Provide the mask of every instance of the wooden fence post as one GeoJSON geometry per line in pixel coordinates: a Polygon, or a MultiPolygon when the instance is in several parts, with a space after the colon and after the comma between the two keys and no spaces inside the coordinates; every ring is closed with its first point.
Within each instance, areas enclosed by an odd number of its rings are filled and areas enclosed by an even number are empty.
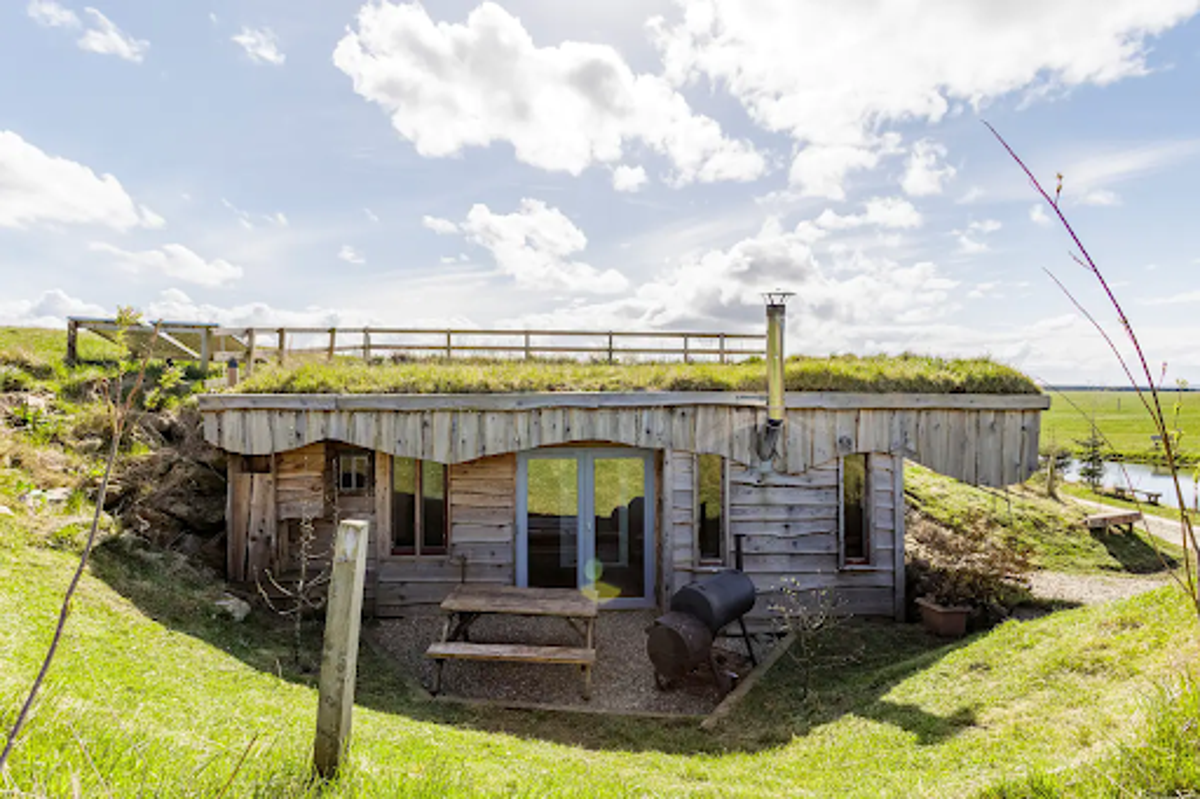
{"type": "Polygon", "coordinates": [[[252,328],[247,331],[246,337],[247,343],[246,345],[247,353],[245,361],[246,365],[246,375],[249,376],[253,373],[256,354],[256,331],[252,328]]]}
{"type": "Polygon", "coordinates": [[[364,328],[362,332],[363,348],[363,361],[369,363],[372,356],[372,345],[369,328],[364,328]]]}
{"type": "Polygon", "coordinates": [[[314,765],[317,773],[326,780],[335,775],[350,738],[369,533],[368,522],[350,520],[339,523],[332,558],[319,683],[319,699],[316,734],[314,744],[314,765]]]}
{"type": "Polygon", "coordinates": [[[327,351],[327,360],[331,362],[334,360],[336,348],[336,327],[331,327],[329,330],[329,341],[327,351]]]}
{"type": "Polygon", "coordinates": [[[281,367],[285,365],[287,336],[285,328],[279,328],[277,331],[279,348],[278,355],[278,363],[281,367]]]}
{"type": "Polygon", "coordinates": [[[446,335],[446,342],[445,346],[446,350],[446,358],[448,359],[452,358],[452,354],[453,350],[452,345],[452,331],[447,330],[446,335]]]}
{"type": "Polygon", "coordinates": [[[607,353],[608,363],[611,364],[614,362],[614,349],[613,334],[610,330],[607,337],[607,353]]]}
{"type": "Polygon", "coordinates": [[[77,364],[78,356],[77,348],[78,322],[73,319],[69,319],[67,325],[66,365],[72,367],[77,364]]]}

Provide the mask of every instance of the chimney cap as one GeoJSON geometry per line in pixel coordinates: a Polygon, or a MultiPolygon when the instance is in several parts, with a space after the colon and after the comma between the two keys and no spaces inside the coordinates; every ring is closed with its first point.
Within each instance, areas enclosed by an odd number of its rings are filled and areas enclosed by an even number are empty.
{"type": "Polygon", "coordinates": [[[768,307],[775,306],[784,306],[791,297],[795,296],[794,292],[787,291],[780,289],[776,289],[772,291],[763,292],[762,295],[768,307]]]}

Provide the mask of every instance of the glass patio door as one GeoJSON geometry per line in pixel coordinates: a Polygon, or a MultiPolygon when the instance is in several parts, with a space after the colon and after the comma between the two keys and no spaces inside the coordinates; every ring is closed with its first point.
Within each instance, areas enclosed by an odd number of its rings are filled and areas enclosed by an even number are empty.
{"type": "Polygon", "coordinates": [[[583,449],[559,449],[521,454],[518,463],[518,491],[517,584],[523,586],[576,588],[595,595],[611,607],[652,605],[654,592],[654,479],[652,454],[644,451],[614,448],[583,449]]]}

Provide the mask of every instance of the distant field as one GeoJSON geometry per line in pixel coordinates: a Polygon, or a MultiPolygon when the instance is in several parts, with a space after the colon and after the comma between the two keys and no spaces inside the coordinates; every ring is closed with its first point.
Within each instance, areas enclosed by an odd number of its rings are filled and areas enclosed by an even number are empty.
{"type": "MultiPolygon", "coordinates": [[[[1043,450],[1055,445],[1078,451],[1078,441],[1087,438],[1093,421],[1101,434],[1110,441],[1115,452],[1130,458],[1146,459],[1156,453],[1151,436],[1155,434],[1155,425],[1135,393],[1110,391],[1072,391],[1068,392],[1050,392],[1052,406],[1042,417],[1041,443],[1043,450]]],[[[1181,392],[1166,390],[1159,395],[1170,428],[1183,431],[1181,451],[1192,458],[1200,457],[1200,392],[1181,392]],[[1178,402],[1179,412],[1177,417],[1174,408],[1178,402]]]]}

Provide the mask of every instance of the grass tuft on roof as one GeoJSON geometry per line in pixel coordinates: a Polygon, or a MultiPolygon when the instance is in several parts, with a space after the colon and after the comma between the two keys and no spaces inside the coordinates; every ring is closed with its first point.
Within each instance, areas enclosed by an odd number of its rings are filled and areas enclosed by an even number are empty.
{"type": "MultiPolygon", "coordinates": [[[[766,391],[765,365],[760,358],[733,364],[662,362],[600,363],[569,360],[425,359],[392,363],[367,364],[359,360],[344,359],[331,362],[307,362],[285,367],[259,365],[252,376],[232,390],[241,393],[326,394],[382,393],[386,394],[675,391],[766,391]]],[[[1037,394],[1039,390],[1032,380],[1017,370],[987,358],[952,359],[906,354],[897,356],[870,356],[790,357],[785,366],[785,382],[788,391],[1014,394],[1037,394]]]]}

